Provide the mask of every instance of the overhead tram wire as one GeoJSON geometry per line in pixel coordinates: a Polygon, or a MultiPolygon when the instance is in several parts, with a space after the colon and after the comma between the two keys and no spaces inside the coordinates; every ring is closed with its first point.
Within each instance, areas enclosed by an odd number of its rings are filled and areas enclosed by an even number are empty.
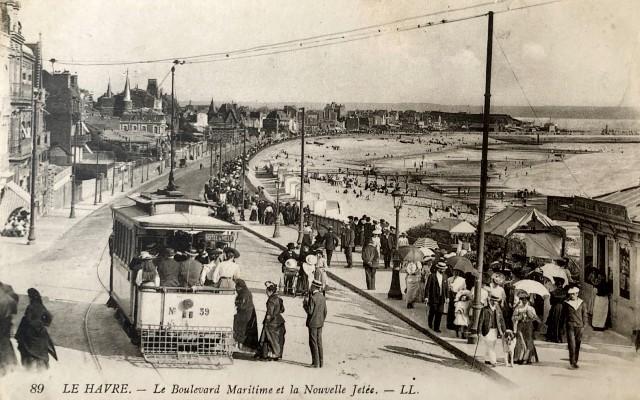
{"type": "MultiPolygon", "coordinates": [[[[448,9],[380,24],[321,35],[257,46],[242,49],[204,54],[191,56],[132,61],[102,62],[91,62],[59,60],[56,62],[64,65],[87,66],[99,66],[145,64],[167,62],[176,59],[195,60],[188,62],[192,64],[244,58],[249,58],[248,56],[240,57],[231,57],[239,54],[262,55],[277,54],[297,51],[304,48],[315,48],[361,40],[392,33],[432,27],[438,25],[481,17],[487,15],[486,13],[450,19],[443,19],[439,21],[413,25],[405,28],[398,27],[394,30],[390,30],[385,27],[403,22],[424,18],[447,13],[458,12],[512,1],[514,0],[498,0],[455,9],[448,9]],[[306,42],[327,42],[317,45],[304,47],[306,42]],[[207,60],[197,60],[206,57],[224,57],[219,59],[207,60]],[[355,38],[349,37],[354,33],[360,33],[355,38]],[[286,50],[271,51],[282,47],[286,50]],[[366,32],[375,28],[375,32],[366,32]],[[293,48],[290,46],[298,46],[293,48]]],[[[569,1],[567,0],[550,0],[548,1],[495,11],[494,14],[500,14],[569,1]]]]}
{"type": "Polygon", "coordinates": [[[341,37],[350,34],[362,31],[367,31],[373,29],[378,29],[381,31],[386,26],[448,13],[464,11],[493,5],[506,2],[511,2],[514,0],[495,0],[476,4],[469,6],[437,11],[416,16],[402,18],[384,23],[325,34],[306,37],[263,45],[253,46],[248,48],[233,50],[208,53],[197,55],[166,58],[134,61],[85,61],[63,60],[56,60],[56,62],[64,65],[93,66],[124,65],[140,64],[157,63],[173,61],[175,59],[181,59],[185,60],[215,56],[224,56],[249,52],[267,50],[288,45],[297,44],[302,41],[306,41],[324,38],[331,38],[336,39],[335,36],[341,37]]]}
{"type": "Polygon", "coordinates": [[[538,118],[534,108],[531,103],[518,77],[501,43],[499,38],[494,35],[494,37],[509,68],[521,92],[533,114],[536,121],[538,118]]]}

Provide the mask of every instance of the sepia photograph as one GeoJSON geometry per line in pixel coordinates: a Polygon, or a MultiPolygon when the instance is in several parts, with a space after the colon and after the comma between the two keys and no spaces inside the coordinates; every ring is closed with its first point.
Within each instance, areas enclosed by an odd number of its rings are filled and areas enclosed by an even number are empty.
{"type": "Polygon", "coordinates": [[[0,400],[355,399],[498,399],[640,399],[640,92],[640,1],[629,0],[0,0],[0,400]]]}

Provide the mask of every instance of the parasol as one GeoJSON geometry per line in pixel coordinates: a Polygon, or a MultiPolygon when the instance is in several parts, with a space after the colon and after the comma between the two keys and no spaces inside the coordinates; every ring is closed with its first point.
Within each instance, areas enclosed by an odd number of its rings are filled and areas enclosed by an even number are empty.
{"type": "Polygon", "coordinates": [[[542,284],[536,281],[528,279],[524,279],[526,280],[521,280],[515,283],[514,286],[517,289],[523,290],[529,294],[536,294],[543,297],[551,295],[550,294],[547,288],[542,284]]]}
{"type": "Polygon", "coordinates": [[[465,273],[470,272],[475,274],[477,271],[473,266],[470,260],[464,257],[460,256],[453,256],[445,261],[448,266],[455,270],[459,270],[465,273]]]}
{"type": "Polygon", "coordinates": [[[401,262],[421,262],[425,256],[420,249],[413,247],[409,246],[405,246],[398,249],[398,254],[401,262]]]}
{"type": "Polygon", "coordinates": [[[552,281],[554,281],[554,278],[560,278],[564,280],[563,287],[568,285],[569,281],[566,271],[557,265],[552,263],[548,263],[541,267],[543,276],[548,278],[552,281]]]}
{"type": "Polygon", "coordinates": [[[418,238],[414,244],[415,247],[421,248],[425,247],[433,250],[439,248],[438,243],[434,240],[430,238],[418,238]]]}
{"type": "Polygon", "coordinates": [[[419,250],[423,253],[424,257],[434,257],[435,255],[435,254],[432,250],[427,247],[420,247],[419,250]]]}

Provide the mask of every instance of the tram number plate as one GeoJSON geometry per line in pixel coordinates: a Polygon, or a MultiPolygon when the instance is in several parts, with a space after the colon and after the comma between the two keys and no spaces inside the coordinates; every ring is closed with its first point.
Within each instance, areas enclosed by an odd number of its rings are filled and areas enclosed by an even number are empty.
{"type": "Polygon", "coordinates": [[[209,312],[209,308],[200,308],[200,316],[208,316],[210,311],[209,312]]]}
{"type": "Polygon", "coordinates": [[[233,242],[234,238],[234,236],[230,234],[225,234],[207,233],[205,237],[207,241],[231,242],[233,242]]]}

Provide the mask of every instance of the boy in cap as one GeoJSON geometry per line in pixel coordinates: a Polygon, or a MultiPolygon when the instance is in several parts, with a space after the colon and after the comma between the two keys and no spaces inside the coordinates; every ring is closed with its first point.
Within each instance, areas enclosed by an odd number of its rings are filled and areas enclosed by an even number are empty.
{"type": "Polygon", "coordinates": [[[579,368],[578,363],[581,341],[584,328],[588,320],[586,305],[578,296],[579,290],[575,285],[568,290],[569,299],[564,302],[561,317],[561,323],[564,324],[566,333],[569,353],[570,368],[575,369],[579,368]]]}

